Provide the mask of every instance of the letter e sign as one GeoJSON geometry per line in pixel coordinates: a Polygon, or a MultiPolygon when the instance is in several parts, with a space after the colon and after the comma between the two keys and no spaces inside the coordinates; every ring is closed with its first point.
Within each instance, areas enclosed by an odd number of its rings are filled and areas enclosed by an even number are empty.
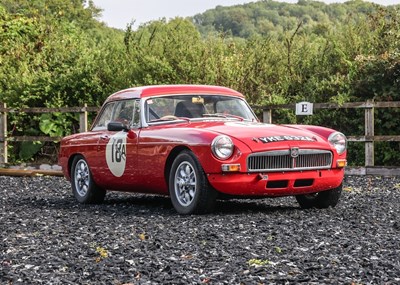
{"type": "Polygon", "coordinates": [[[296,103],[296,115],[313,115],[313,103],[307,102],[299,102],[301,103],[296,103]]]}

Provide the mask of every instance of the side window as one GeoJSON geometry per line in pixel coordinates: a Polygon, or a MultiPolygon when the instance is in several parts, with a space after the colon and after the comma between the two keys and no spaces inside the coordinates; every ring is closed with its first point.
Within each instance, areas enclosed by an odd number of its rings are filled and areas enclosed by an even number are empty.
{"type": "Polygon", "coordinates": [[[140,116],[139,111],[139,100],[124,100],[116,103],[115,108],[113,119],[114,121],[118,121],[121,122],[130,127],[138,127],[139,125],[139,120],[140,116]]]}
{"type": "Polygon", "coordinates": [[[136,128],[140,126],[140,117],[139,100],[120,100],[122,101],[113,102],[109,103],[104,107],[96,124],[93,128],[94,131],[107,129],[107,126],[110,121],[118,121],[123,123],[130,127],[136,128]]]}
{"type": "Polygon", "coordinates": [[[96,124],[93,128],[93,130],[98,130],[105,129],[107,128],[107,124],[112,120],[112,116],[113,110],[115,104],[113,103],[108,103],[103,109],[103,110],[100,115],[100,117],[96,124]]]}

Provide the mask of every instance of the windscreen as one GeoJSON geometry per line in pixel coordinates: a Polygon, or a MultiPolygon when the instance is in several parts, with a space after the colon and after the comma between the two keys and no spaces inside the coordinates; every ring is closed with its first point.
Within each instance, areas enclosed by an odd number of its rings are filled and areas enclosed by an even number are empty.
{"type": "Polygon", "coordinates": [[[177,96],[164,96],[149,98],[146,102],[146,118],[147,122],[156,122],[162,120],[175,120],[180,118],[189,119],[201,119],[213,117],[234,119],[252,121],[257,121],[257,119],[245,100],[236,97],[217,95],[181,95],[177,96]]]}

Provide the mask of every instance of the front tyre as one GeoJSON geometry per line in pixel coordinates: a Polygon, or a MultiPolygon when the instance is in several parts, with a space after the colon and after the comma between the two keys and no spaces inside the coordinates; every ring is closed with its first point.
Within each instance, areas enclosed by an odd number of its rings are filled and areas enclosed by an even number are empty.
{"type": "Polygon", "coordinates": [[[71,170],[71,181],[72,191],[75,197],[79,203],[90,204],[94,204],[103,202],[105,197],[106,191],[103,189],[98,187],[93,180],[91,172],[87,163],[83,156],[79,155],[73,159],[71,170]]]}
{"type": "Polygon", "coordinates": [[[181,214],[202,214],[210,212],[215,208],[217,193],[209,183],[205,174],[199,162],[192,152],[188,151],[182,151],[175,159],[172,165],[169,177],[169,191],[172,203],[177,212],[181,214]]]}
{"type": "Polygon", "coordinates": [[[299,204],[301,208],[305,209],[314,208],[318,208],[323,209],[321,208],[335,207],[339,201],[340,195],[341,197],[342,187],[342,183],[339,187],[324,191],[312,194],[299,195],[295,196],[297,201],[299,204]]]}

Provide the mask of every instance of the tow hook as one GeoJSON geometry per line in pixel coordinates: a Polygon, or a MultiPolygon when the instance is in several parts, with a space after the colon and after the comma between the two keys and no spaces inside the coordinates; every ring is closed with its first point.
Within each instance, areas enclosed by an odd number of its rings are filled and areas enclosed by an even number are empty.
{"type": "Polygon", "coordinates": [[[261,173],[259,173],[258,176],[260,179],[261,180],[268,180],[268,175],[261,173]]]}

